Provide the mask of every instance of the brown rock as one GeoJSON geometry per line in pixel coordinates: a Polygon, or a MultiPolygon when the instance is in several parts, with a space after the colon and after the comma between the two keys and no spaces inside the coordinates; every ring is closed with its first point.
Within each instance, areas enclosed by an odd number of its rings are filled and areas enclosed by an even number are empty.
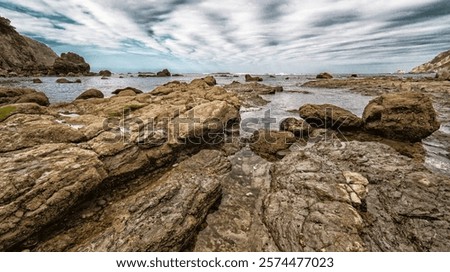
{"type": "Polygon", "coordinates": [[[112,94],[116,94],[116,95],[123,91],[131,91],[135,93],[135,94],[139,94],[144,93],[140,90],[132,87],[125,87],[127,88],[119,89],[118,89],[113,92],[112,93],[112,94]]]}
{"type": "Polygon", "coordinates": [[[248,82],[262,81],[264,80],[260,77],[252,77],[251,75],[247,74],[245,76],[245,81],[248,82]]]}
{"type": "Polygon", "coordinates": [[[53,71],[57,74],[67,74],[71,72],[77,74],[77,73],[84,74],[89,74],[90,70],[90,66],[89,64],[85,62],[84,58],[72,52],[67,52],[69,53],[62,53],[60,57],[56,59],[53,65],[53,71]]]}
{"type": "Polygon", "coordinates": [[[319,74],[315,77],[318,79],[332,79],[333,77],[330,73],[324,72],[319,74]]]}
{"type": "Polygon", "coordinates": [[[212,76],[208,76],[202,79],[210,86],[214,86],[218,83],[216,83],[216,79],[212,76]]]}
{"type": "Polygon", "coordinates": [[[156,76],[159,77],[170,77],[171,75],[171,74],[168,69],[164,69],[164,70],[157,72],[156,76]]]}
{"type": "Polygon", "coordinates": [[[295,136],[300,137],[308,137],[312,129],[312,128],[306,121],[299,119],[301,120],[294,118],[285,118],[280,124],[280,131],[287,131],[292,132],[295,136]]]}
{"type": "Polygon", "coordinates": [[[427,137],[440,128],[440,125],[430,97],[424,94],[416,92],[401,92],[399,93],[385,94],[372,100],[366,107],[363,114],[364,128],[371,133],[392,139],[405,140],[413,142],[419,141],[427,137]]]}
{"type": "Polygon", "coordinates": [[[75,99],[78,100],[85,99],[96,98],[104,98],[104,94],[99,90],[95,89],[89,89],[81,94],[75,99]]]}
{"type": "Polygon", "coordinates": [[[19,103],[36,103],[42,106],[49,106],[49,101],[45,94],[41,92],[37,92],[35,89],[18,88],[0,87],[0,105],[19,103]]]}
{"type": "Polygon", "coordinates": [[[111,71],[107,70],[101,70],[98,74],[99,76],[106,77],[111,77],[112,73],[111,71]]]}
{"type": "Polygon", "coordinates": [[[41,79],[37,78],[35,78],[34,80],[33,78],[33,83],[38,84],[39,84],[43,83],[41,79]]]}
{"type": "Polygon", "coordinates": [[[329,128],[339,130],[353,130],[360,129],[363,123],[361,118],[358,117],[349,111],[341,108],[334,105],[329,104],[317,105],[311,104],[307,104],[300,107],[299,112],[300,116],[313,127],[322,128],[329,128]]]}
{"type": "Polygon", "coordinates": [[[250,140],[251,142],[250,147],[252,151],[264,158],[268,160],[273,161],[277,159],[277,154],[279,151],[288,149],[296,140],[296,139],[293,133],[286,131],[276,131],[268,130],[260,129],[262,130],[255,131],[250,140]]]}

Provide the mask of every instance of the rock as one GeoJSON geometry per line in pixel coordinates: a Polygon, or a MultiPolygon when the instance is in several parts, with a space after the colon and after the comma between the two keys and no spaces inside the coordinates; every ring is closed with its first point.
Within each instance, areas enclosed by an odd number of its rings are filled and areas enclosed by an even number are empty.
{"type": "Polygon", "coordinates": [[[37,78],[35,78],[34,80],[33,78],[33,83],[38,84],[39,84],[43,83],[41,79],[37,78]]]}
{"type": "Polygon", "coordinates": [[[427,137],[440,128],[440,125],[430,97],[425,94],[417,92],[398,92],[400,93],[385,94],[376,98],[369,102],[365,109],[363,114],[364,128],[371,133],[392,139],[403,140],[414,142],[419,141],[427,137]]]}
{"type": "Polygon", "coordinates": [[[18,73],[14,72],[9,72],[8,75],[10,77],[18,77],[19,76],[18,73]]]}
{"type": "Polygon", "coordinates": [[[242,104],[248,107],[263,106],[269,103],[260,96],[261,95],[275,94],[277,92],[282,92],[283,88],[280,86],[274,87],[262,84],[256,82],[244,84],[236,81],[231,82],[233,83],[223,86],[226,90],[237,94],[240,99],[242,104]]]}
{"type": "Polygon", "coordinates": [[[450,50],[438,54],[432,61],[431,59],[431,61],[418,66],[412,69],[411,73],[433,73],[437,72],[441,70],[449,70],[450,68],[450,50]]]}
{"type": "Polygon", "coordinates": [[[104,76],[100,78],[103,80],[106,80],[110,78],[104,76]]]}
{"type": "Polygon", "coordinates": [[[273,165],[271,191],[263,200],[263,219],[279,250],[288,252],[323,251],[440,251],[448,248],[449,235],[449,200],[441,192],[450,186],[450,178],[430,173],[423,165],[401,155],[386,145],[372,142],[345,142],[328,140],[309,145],[291,153],[273,165]]]}
{"type": "Polygon", "coordinates": [[[20,35],[11,24],[9,20],[0,16],[0,70],[4,70],[12,72],[16,74],[20,73],[29,76],[38,73],[42,73],[46,74],[48,69],[52,66],[55,60],[58,56],[47,46],[33,39],[20,35]]]}
{"type": "Polygon", "coordinates": [[[264,80],[260,77],[252,77],[251,75],[247,74],[245,76],[245,81],[247,82],[262,81],[264,80]]]}
{"type": "Polygon", "coordinates": [[[268,130],[260,129],[262,130],[255,131],[250,140],[250,146],[251,150],[260,156],[270,161],[274,161],[278,158],[276,156],[279,151],[287,149],[294,143],[297,141],[293,133],[286,131],[276,131],[268,130]]]}
{"type": "Polygon", "coordinates": [[[171,75],[171,74],[168,69],[164,69],[164,70],[157,72],[156,76],[159,77],[170,77],[171,75]]]}
{"type": "Polygon", "coordinates": [[[98,74],[99,76],[106,77],[111,77],[112,74],[111,71],[107,70],[101,70],[98,74]]]}
{"type": "Polygon", "coordinates": [[[18,88],[0,87],[0,106],[2,105],[20,103],[35,103],[42,106],[49,106],[49,101],[47,97],[43,92],[39,92],[33,89],[18,88]]]}
{"type": "Polygon", "coordinates": [[[329,104],[317,105],[311,104],[307,104],[300,107],[299,112],[300,116],[313,127],[322,128],[329,128],[337,130],[356,130],[361,128],[363,124],[362,119],[358,117],[349,111],[341,108],[334,105],[329,104]]]}
{"type": "Polygon", "coordinates": [[[441,80],[450,80],[450,70],[447,70],[443,69],[439,71],[436,74],[435,78],[441,80]]]}
{"type": "Polygon", "coordinates": [[[1,203],[0,216],[0,250],[4,251],[54,220],[66,209],[72,206],[78,200],[102,181],[106,176],[106,172],[94,152],[81,149],[75,146],[69,146],[61,144],[45,144],[34,148],[5,153],[0,156],[0,162],[3,166],[1,173],[2,178],[0,194],[1,203]],[[20,174],[23,170],[24,162],[27,166],[27,170],[20,174]],[[21,216],[17,217],[19,212],[21,216]]]}
{"type": "Polygon", "coordinates": [[[78,75],[73,72],[69,72],[69,74],[68,72],[66,76],[69,77],[75,77],[78,75]]]}
{"type": "Polygon", "coordinates": [[[218,178],[229,168],[229,163],[219,151],[205,150],[182,162],[157,180],[155,184],[148,182],[141,190],[129,192],[124,198],[117,200],[97,213],[102,214],[99,221],[95,218],[87,217],[78,219],[74,227],[52,237],[38,247],[37,251],[108,251],[125,251],[182,251],[189,243],[205,219],[210,209],[221,196],[221,185],[218,178]]]}
{"type": "Polygon", "coordinates": [[[58,78],[56,81],[56,83],[64,84],[73,83],[74,83],[74,82],[67,80],[69,79],[63,78],[58,78]]]}
{"type": "Polygon", "coordinates": [[[208,76],[202,79],[210,86],[214,86],[218,83],[216,83],[216,79],[212,76],[208,76]]]}
{"type": "Polygon", "coordinates": [[[82,83],[81,79],[77,79],[73,82],[76,83],[82,83]]]}
{"type": "Polygon", "coordinates": [[[116,95],[122,92],[123,91],[131,91],[135,93],[135,94],[139,94],[144,93],[140,90],[132,87],[128,87],[121,89],[117,89],[113,92],[112,93],[112,94],[116,94],[116,95]]]}
{"type": "Polygon", "coordinates": [[[56,59],[53,65],[53,71],[57,74],[67,74],[71,72],[77,74],[79,73],[85,75],[89,74],[90,70],[90,66],[89,64],[85,62],[84,58],[72,52],[67,52],[69,53],[62,53],[60,57],[56,59]]]}
{"type": "Polygon", "coordinates": [[[357,74],[351,74],[351,76],[349,77],[356,78],[359,76],[357,74]]]}
{"type": "Polygon", "coordinates": [[[292,132],[295,136],[300,137],[308,137],[312,129],[312,128],[306,121],[297,119],[295,118],[285,118],[280,124],[280,131],[287,131],[292,132]]]}
{"type": "Polygon", "coordinates": [[[117,96],[136,96],[136,92],[134,90],[130,89],[126,89],[122,91],[117,94],[117,96]]]}
{"type": "Polygon", "coordinates": [[[333,77],[330,73],[324,72],[319,74],[315,77],[318,79],[332,79],[333,77]]]}
{"type": "Polygon", "coordinates": [[[89,89],[81,94],[75,99],[77,100],[81,100],[93,98],[104,98],[104,94],[99,90],[95,89],[89,89]]]}

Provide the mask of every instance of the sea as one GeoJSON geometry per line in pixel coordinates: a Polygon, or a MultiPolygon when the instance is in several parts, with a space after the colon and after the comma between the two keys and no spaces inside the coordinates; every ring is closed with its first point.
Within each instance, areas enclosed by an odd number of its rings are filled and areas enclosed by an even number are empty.
{"type": "MultiPolygon", "coordinates": [[[[280,121],[288,117],[299,117],[295,111],[301,106],[308,103],[319,104],[329,103],[346,109],[361,117],[365,107],[373,97],[351,92],[345,89],[326,89],[301,87],[304,83],[315,78],[315,75],[296,75],[281,74],[277,75],[258,75],[263,78],[263,84],[274,86],[282,86],[285,91],[262,97],[270,103],[262,107],[246,108],[241,108],[241,119],[254,118],[262,118],[266,116],[274,119],[271,129],[278,129],[280,121]]],[[[102,91],[106,97],[111,97],[114,90],[131,86],[146,92],[150,92],[159,86],[171,81],[189,82],[197,78],[204,77],[208,74],[187,74],[176,77],[141,77],[137,74],[114,74],[105,80],[100,77],[67,77],[67,79],[73,81],[80,78],[83,83],[63,84],[56,83],[57,77],[41,77],[42,83],[33,83],[32,78],[0,78],[0,86],[20,87],[36,89],[45,93],[49,99],[51,103],[70,102],[83,92],[92,88],[102,91]]],[[[423,141],[426,152],[425,164],[431,171],[450,176],[450,123],[442,123],[439,133],[445,137],[435,137],[431,136],[423,141]]],[[[245,82],[244,74],[219,73],[214,75],[218,85],[225,85],[237,81],[243,83],[245,82]]],[[[376,76],[385,75],[403,77],[420,77],[429,75],[378,74],[361,76],[376,76]]],[[[260,127],[261,123],[252,123],[255,130],[260,127]]],[[[349,75],[333,75],[337,77],[346,77],[349,75]]]]}

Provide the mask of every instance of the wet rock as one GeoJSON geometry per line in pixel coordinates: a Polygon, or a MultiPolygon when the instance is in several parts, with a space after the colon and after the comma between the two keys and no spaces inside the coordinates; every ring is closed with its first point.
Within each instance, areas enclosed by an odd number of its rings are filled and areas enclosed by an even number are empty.
{"type": "Polygon", "coordinates": [[[404,140],[415,142],[427,137],[440,128],[440,126],[430,97],[424,94],[417,92],[399,92],[401,93],[385,94],[372,100],[366,107],[363,114],[364,128],[371,133],[393,139],[404,140]]]}
{"type": "Polygon", "coordinates": [[[95,89],[89,89],[84,92],[77,97],[76,100],[86,99],[95,98],[104,98],[104,94],[99,90],[95,89]]]}
{"type": "Polygon", "coordinates": [[[2,105],[20,103],[35,103],[42,106],[49,106],[49,101],[47,97],[43,92],[39,92],[33,89],[19,88],[0,87],[0,106],[2,105]]]}
{"type": "Polygon", "coordinates": [[[56,83],[63,84],[81,83],[82,83],[80,79],[76,79],[75,81],[71,81],[65,78],[58,78],[56,81],[56,83]]]}
{"type": "Polygon", "coordinates": [[[250,147],[252,151],[264,158],[271,161],[275,161],[277,158],[277,152],[283,150],[288,149],[292,144],[296,142],[294,134],[288,131],[276,131],[268,130],[260,129],[262,130],[255,131],[250,140],[250,147]]]}
{"type": "Polygon", "coordinates": [[[292,132],[295,136],[300,137],[308,137],[312,129],[312,127],[305,121],[301,119],[300,120],[295,118],[285,118],[280,124],[280,130],[283,131],[287,131],[292,132]]]}
{"type": "Polygon", "coordinates": [[[248,82],[262,81],[264,80],[260,77],[256,76],[254,77],[248,74],[246,74],[245,77],[245,81],[248,82]]]}
{"type": "Polygon", "coordinates": [[[39,84],[43,83],[41,79],[37,78],[36,78],[32,80],[34,82],[32,83],[39,84]]]}
{"type": "Polygon", "coordinates": [[[318,79],[332,79],[333,77],[330,73],[324,72],[319,74],[315,77],[318,79]]]}
{"type": "Polygon", "coordinates": [[[164,70],[157,72],[156,76],[159,77],[170,77],[171,75],[171,74],[168,69],[164,69],[164,70]]]}
{"type": "Polygon", "coordinates": [[[76,74],[80,73],[81,74],[87,75],[90,71],[90,66],[89,64],[85,62],[84,58],[72,52],[67,52],[69,53],[62,53],[60,57],[56,59],[53,65],[53,71],[57,74],[67,74],[71,72],[76,74]]]}
{"type": "Polygon", "coordinates": [[[356,130],[361,128],[363,124],[362,119],[358,117],[349,111],[341,108],[334,105],[328,104],[319,105],[311,104],[307,104],[300,107],[299,112],[300,116],[313,127],[324,128],[329,128],[337,130],[356,130]]]}

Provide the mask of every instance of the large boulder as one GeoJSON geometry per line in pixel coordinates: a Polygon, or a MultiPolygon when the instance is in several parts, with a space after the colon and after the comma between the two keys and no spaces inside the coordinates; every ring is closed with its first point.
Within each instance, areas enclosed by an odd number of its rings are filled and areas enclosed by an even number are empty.
{"type": "Polygon", "coordinates": [[[256,76],[254,77],[248,74],[246,74],[245,77],[245,81],[248,82],[262,81],[264,80],[260,77],[256,76]]]}
{"type": "Polygon", "coordinates": [[[298,119],[290,117],[283,120],[280,124],[280,130],[283,131],[287,131],[292,132],[295,136],[300,137],[307,137],[313,128],[305,121],[301,119],[298,119]]]}
{"type": "Polygon", "coordinates": [[[69,53],[62,53],[60,57],[56,59],[53,65],[53,71],[57,74],[67,74],[71,72],[76,74],[80,73],[85,75],[89,74],[90,70],[90,65],[86,62],[84,58],[72,52],[67,52],[69,53]]]}
{"type": "Polygon", "coordinates": [[[33,89],[20,88],[16,88],[0,87],[0,106],[2,105],[20,103],[35,103],[42,106],[49,106],[49,100],[47,96],[43,92],[39,92],[33,89]]]}
{"type": "Polygon", "coordinates": [[[94,98],[104,98],[104,94],[99,90],[95,89],[89,89],[81,94],[75,99],[78,100],[94,98]]]}
{"type": "Polygon", "coordinates": [[[450,80],[450,70],[446,69],[441,69],[443,70],[438,71],[436,74],[435,78],[441,80],[450,80]]]}
{"type": "Polygon", "coordinates": [[[251,150],[262,157],[270,161],[274,161],[279,157],[278,153],[289,148],[292,144],[296,142],[294,134],[288,131],[279,131],[267,130],[261,129],[254,132],[250,140],[251,141],[250,146],[251,150]]]}
{"type": "Polygon", "coordinates": [[[419,141],[427,137],[440,128],[440,125],[430,97],[425,94],[417,92],[401,92],[397,93],[384,94],[378,97],[369,102],[363,113],[364,127],[368,132],[388,138],[400,140],[405,140],[413,142],[419,141]]]}
{"type": "Polygon", "coordinates": [[[315,105],[317,104],[307,104],[300,107],[299,112],[300,116],[313,127],[322,128],[328,128],[338,130],[356,130],[362,127],[363,123],[361,119],[351,112],[337,106],[329,104],[315,105]]]}

